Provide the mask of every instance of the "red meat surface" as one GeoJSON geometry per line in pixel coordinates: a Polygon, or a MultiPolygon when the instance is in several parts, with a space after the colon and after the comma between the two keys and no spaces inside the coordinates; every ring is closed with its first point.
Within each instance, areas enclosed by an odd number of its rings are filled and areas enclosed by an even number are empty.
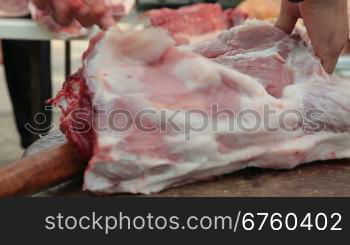
{"type": "Polygon", "coordinates": [[[223,10],[220,4],[207,4],[203,3],[201,4],[196,4],[179,8],[180,9],[173,9],[165,8],[149,11],[147,15],[149,16],[151,25],[155,27],[161,27],[169,31],[175,38],[178,42],[178,44],[187,44],[196,41],[213,37],[219,32],[230,28],[243,22],[247,17],[247,15],[237,10],[231,9],[223,10]]]}

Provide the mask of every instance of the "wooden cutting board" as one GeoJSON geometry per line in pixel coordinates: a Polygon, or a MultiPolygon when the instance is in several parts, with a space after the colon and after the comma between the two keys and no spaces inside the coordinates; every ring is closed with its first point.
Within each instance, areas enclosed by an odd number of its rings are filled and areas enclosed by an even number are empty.
{"type": "MultiPolygon", "coordinates": [[[[190,197],[194,196],[205,197],[290,197],[331,197],[335,196],[344,197],[350,197],[350,159],[340,160],[318,162],[304,165],[292,170],[271,170],[252,168],[236,172],[214,180],[170,189],[151,196],[176,197],[190,197]]],[[[37,196],[55,197],[56,196],[93,196],[93,195],[82,191],[82,179],[76,179],[38,194],[37,196]]],[[[61,143],[65,141],[63,137],[58,131],[42,139],[29,148],[27,154],[41,150],[46,147],[61,143]]]]}

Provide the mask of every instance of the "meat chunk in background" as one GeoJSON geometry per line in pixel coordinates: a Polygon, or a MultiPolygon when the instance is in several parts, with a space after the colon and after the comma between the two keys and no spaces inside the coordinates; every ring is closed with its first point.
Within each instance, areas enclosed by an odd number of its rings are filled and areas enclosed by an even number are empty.
{"type": "MultiPolygon", "coordinates": [[[[55,33],[61,37],[77,37],[86,35],[89,33],[89,29],[82,27],[78,21],[73,21],[69,26],[65,27],[62,26],[55,21],[48,12],[37,9],[34,4],[30,3],[29,8],[33,19],[37,21],[40,24],[53,33],[55,33]]],[[[119,20],[130,12],[135,4],[135,0],[105,0],[108,7],[113,16],[117,20],[119,20]]]]}
{"type": "MultiPolygon", "coordinates": [[[[82,27],[77,21],[73,21],[68,27],[64,27],[57,23],[51,16],[48,12],[37,9],[35,5],[29,0],[0,0],[0,17],[20,17],[25,16],[30,14],[32,17],[32,19],[36,21],[43,26],[48,30],[62,38],[69,37],[77,37],[87,35],[90,31],[87,29],[82,27]]],[[[129,13],[132,9],[135,3],[135,0],[105,0],[108,6],[110,11],[116,20],[118,20],[129,13]]]]}
{"type": "Polygon", "coordinates": [[[216,53],[215,59],[230,52],[262,59],[257,65],[257,60],[245,61],[255,69],[244,73],[234,66],[223,65],[201,55],[176,47],[173,39],[165,30],[152,28],[144,30],[122,33],[114,28],[96,37],[83,57],[83,67],[76,75],[67,80],[54,102],[62,108],[61,129],[75,145],[80,153],[90,157],[89,166],[85,172],[84,189],[100,194],[108,194],[124,192],[149,194],[171,187],[209,179],[251,166],[265,168],[287,169],[318,160],[350,158],[350,84],[320,71],[321,67],[310,46],[277,30],[270,23],[249,21],[214,40],[209,47],[216,53]],[[272,64],[277,56],[288,61],[288,68],[281,64],[281,69],[290,69],[294,76],[286,78],[277,74],[283,85],[280,99],[270,95],[263,86],[269,83],[270,77],[261,75],[266,69],[261,63],[272,64]],[[255,112],[261,116],[265,107],[276,112],[269,117],[269,124],[265,119],[255,128],[256,119],[250,114],[241,121],[237,115],[243,111],[255,112]],[[197,131],[188,128],[201,128],[203,120],[208,122],[208,126],[197,131]],[[189,118],[187,113],[192,110],[201,111],[189,118]],[[262,39],[257,26],[267,33],[262,39]],[[246,40],[256,40],[255,48],[246,40]],[[301,73],[297,73],[301,65],[306,66],[301,73]],[[315,119],[309,112],[319,112],[315,119]],[[119,130],[128,124],[127,130],[119,130]],[[146,112],[140,118],[139,112],[146,112]]]}
{"type": "Polygon", "coordinates": [[[29,15],[29,11],[28,6],[29,0],[0,0],[0,17],[20,17],[24,16],[29,15]]]}
{"type": "Polygon", "coordinates": [[[59,37],[62,38],[75,37],[79,37],[87,35],[90,31],[87,29],[82,27],[79,22],[75,20],[68,26],[63,26],[57,23],[50,14],[49,12],[43,11],[37,8],[34,4],[30,2],[28,6],[32,19],[42,26],[47,30],[59,37]]]}
{"type": "Polygon", "coordinates": [[[189,6],[185,6],[178,9],[173,9],[165,8],[152,10],[147,13],[150,19],[150,24],[155,27],[161,27],[169,31],[177,42],[179,44],[187,44],[197,42],[215,37],[220,32],[243,22],[247,17],[247,15],[233,9],[223,10],[220,4],[207,4],[203,3],[201,4],[194,4],[189,6]]]}

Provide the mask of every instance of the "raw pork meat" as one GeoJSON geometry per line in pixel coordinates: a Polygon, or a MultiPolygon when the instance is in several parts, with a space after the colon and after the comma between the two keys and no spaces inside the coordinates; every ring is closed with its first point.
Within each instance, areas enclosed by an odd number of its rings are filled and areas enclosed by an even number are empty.
{"type": "Polygon", "coordinates": [[[0,0],[0,17],[18,17],[25,16],[29,14],[28,6],[29,0],[0,0]]]}
{"type": "Polygon", "coordinates": [[[288,169],[317,160],[338,159],[350,157],[350,84],[322,72],[320,63],[309,46],[295,38],[287,36],[267,22],[249,21],[212,41],[202,54],[214,58],[209,59],[193,52],[178,48],[167,32],[161,29],[148,29],[123,33],[113,29],[96,37],[83,57],[83,68],[66,82],[53,102],[62,108],[61,128],[82,155],[90,160],[85,174],[84,189],[100,194],[108,194],[125,192],[150,194],[171,187],[204,180],[251,166],[255,167],[288,169]],[[234,60],[240,54],[243,60],[240,66],[217,63],[217,58],[224,57],[234,60]],[[270,95],[265,88],[270,82],[277,83],[280,78],[279,98],[270,95]],[[275,112],[266,117],[266,108],[275,112]],[[280,72],[288,71],[286,76],[274,73],[280,72]],[[270,75],[261,75],[269,69],[270,75]],[[146,112],[141,117],[139,112],[146,112]],[[277,70],[272,68],[275,63],[277,70]]]}
{"type": "Polygon", "coordinates": [[[319,79],[320,76],[325,78],[324,70],[317,59],[314,59],[311,51],[305,52],[306,41],[303,43],[301,36],[296,34],[291,36],[286,36],[284,32],[276,28],[271,28],[271,25],[267,25],[263,22],[255,21],[250,21],[248,25],[243,25],[224,32],[214,39],[195,45],[185,47],[186,50],[190,50],[198,53],[218,63],[229,67],[248,75],[253,75],[255,79],[263,85],[268,93],[276,97],[281,97],[285,86],[295,83],[301,83],[319,79]],[[298,42],[302,46],[298,48],[298,42]],[[250,34],[254,31],[254,35],[250,34]]]}
{"type": "Polygon", "coordinates": [[[215,36],[222,31],[241,23],[247,18],[247,15],[233,9],[223,10],[220,4],[207,4],[204,3],[200,4],[195,4],[188,6],[182,7],[177,10],[165,8],[150,11],[146,14],[150,17],[150,24],[155,27],[161,27],[169,31],[174,37],[178,44],[186,44],[205,40],[215,36]]]}
{"type": "MultiPolygon", "coordinates": [[[[90,31],[87,29],[82,27],[77,21],[73,21],[68,27],[64,27],[57,23],[51,16],[49,12],[40,10],[35,7],[31,2],[29,8],[33,19],[50,31],[54,33],[63,38],[68,37],[77,37],[87,35],[90,31]]],[[[109,8],[109,10],[112,14],[116,20],[120,20],[124,16],[128,14],[132,9],[135,3],[135,0],[104,0],[109,8]]]]}
{"type": "Polygon", "coordinates": [[[48,11],[44,11],[37,8],[34,4],[30,3],[29,4],[29,8],[32,19],[36,21],[39,25],[43,26],[44,28],[57,36],[57,37],[62,38],[68,38],[79,37],[87,35],[89,32],[89,30],[81,26],[78,21],[74,21],[68,26],[62,26],[55,21],[52,17],[48,11]]]}

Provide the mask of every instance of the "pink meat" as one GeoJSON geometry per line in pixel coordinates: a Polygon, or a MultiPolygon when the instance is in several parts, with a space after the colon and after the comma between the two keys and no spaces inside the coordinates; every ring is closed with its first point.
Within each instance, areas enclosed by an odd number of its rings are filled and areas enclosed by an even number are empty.
{"type": "Polygon", "coordinates": [[[281,97],[285,87],[292,84],[312,80],[316,77],[321,76],[325,76],[324,71],[318,60],[314,56],[310,48],[302,54],[296,47],[301,46],[307,47],[307,44],[302,41],[302,37],[297,34],[290,36],[278,29],[259,21],[249,21],[249,24],[237,27],[222,33],[218,38],[192,46],[191,50],[213,60],[218,63],[234,69],[248,75],[252,75],[264,86],[268,93],[276,97],[281,97]],[[305,58],[307,62],[303,59],[305,55],[305,58]],[[252,35],[253,31],[256,34],[252,35]]]}
{"type": "MultiPolygon", "coordinates": [[[[76,75],[69,79],[54,102],[62,107],[61,129],[85,156],[90,156],[89,166],[85,172],[84,189],[100,194],[108,194],[124,192],[149,194],[171,187],[204,180],[251,166],[255,167],[287,169],[318,160],[350,158],[350,84],[320,71],[321,67],[310,46],[278,31],[270,23],[251,21],[235,28],[209,43],[219,58],[229,53],[246,57],[247,53],[256,59],[243,59],[242,67],[249,66],[252,70],[235,67],[238,65],[223,65],[201,55],[176,47],[173,38],[162,29],[153,28],[125,33],[112,29],[93,40],[83,59],[83,67],[76,75]],[[280,79],[281,97],[270,96],[263,81],[280,79]],[[257,128],[251,113],[240,118],[241,112],[255,112],[260,119],[257,128]],[[281,71],[287,66],[293,75],[281,75],[281,71]],[[73,111],[84,109],[89,113],[79,116],[73,111]],[[268,119],[264,117],[266,107],[273,112],[268,119]],[[249,40],[258,40],[257,45],[252,45],[249,40]],[[207,127],[202,127],[203,121],[207,121],[207,127]],[[267,69],[271,74],[263,76],[267,69]],[[317,117],[312,116],[315,112],[319,113],[317,117]],[[257,25],[263,30],[260,34],[257,25]]],[[[206,51],[212,53],[208,45],[206,51]]]]}
{"type": "Polygon", "coordinates": [[[196,4],[179,8],[175,10],[166,8],[148,11],[151,25],[155,27],[161,27],[169,31],[175,38],[179,44],[186,44],[203,36],[207,38],[211,36],[215,36],[218,32],[229,28],[240,23],[248,17],[241,12],[230,9],[224,11],[220,4],[203,4],[196,4]]]}
{"type": "Polygon", "coordinates": [[[19,17],[24,16],[29,14],[28,6],[29,0],[0,0],[0,17],[19,17]]]}
{"type": "Polygon", "coordinates": [[[39,10],[34,4],[30,3],[29,6],[30,13],[32,17],[32,19],[36,21],[38,24],[42,26],[47,30],[61,38],[72,37],[79,37],[88,34],[88,30],[82,27],[78,21],[74,21],[69,25],[64,27],[59,24],[54,20],[49,11],[39,10]]]}

